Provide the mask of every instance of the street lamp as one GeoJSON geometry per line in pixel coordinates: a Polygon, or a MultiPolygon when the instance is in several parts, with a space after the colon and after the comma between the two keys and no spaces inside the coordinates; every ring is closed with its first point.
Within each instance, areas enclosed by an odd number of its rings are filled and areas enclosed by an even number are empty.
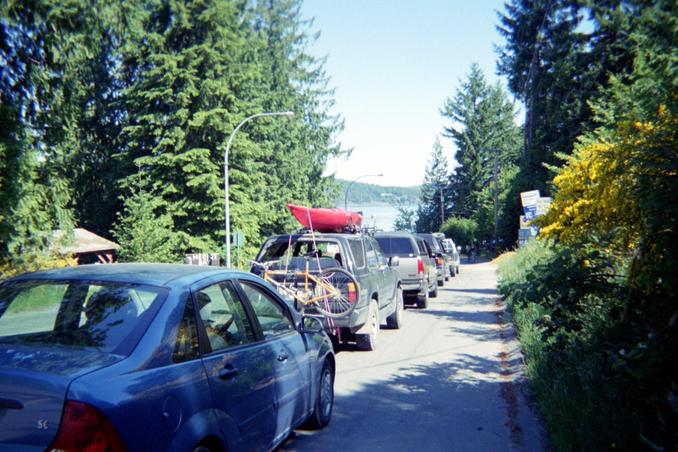
{"type": "Polygon", "coordinates": [[[254,114],[243,119],[232,132],[229,138],[224,155],[224,173],[225,223],[225,237],[226,259],[226,267],[231,267],[230,238],[229,196],[228,169],[228,160],[230,145],[237,131],[248,121],[257,117],[270,116],[293,116],[294,112],[289,111],[285,112],[267,112],[254,114]]]}
{"type": "Polygon", "coordinates": [[[349,191],[351,187],[354,183],[360,179],[367,177],[383,177],[383,174],[364,174],[366,175],[362,175],[355,179],[350,182],[346,189],[345,194],[345,211],[347,208],[347,199],[349,191]]]}

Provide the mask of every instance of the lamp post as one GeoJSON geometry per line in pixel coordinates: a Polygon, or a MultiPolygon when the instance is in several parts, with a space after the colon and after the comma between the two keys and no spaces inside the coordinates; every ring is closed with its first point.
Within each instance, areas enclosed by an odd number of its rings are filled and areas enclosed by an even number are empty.
{"type": "Polygon", "coordinates": [[[230,145],[236,133],[245,123],[254,118],[266,116],[293,116],[294,112],[289,111],[285,112],[267,112],[254,114],[247,117],[238,124],[229,137],[224,155],[224,178],[225,226],[225,237],[226,259],[226,267],[231,267],[230,238],[230,227],[229,204],[229,193],[228,170],[228,160],[230,145]]]}
{"type": "Polygon", "coordinates": [[[355,179],[350,182],[346,189],[345,194],[345,211],[347,208],[347,199],[349,191],[351,187],[354,183],[360,179],[367,177],[383,177],[383,174],[364,174],[366,175],[362,175],[355,179]]]}

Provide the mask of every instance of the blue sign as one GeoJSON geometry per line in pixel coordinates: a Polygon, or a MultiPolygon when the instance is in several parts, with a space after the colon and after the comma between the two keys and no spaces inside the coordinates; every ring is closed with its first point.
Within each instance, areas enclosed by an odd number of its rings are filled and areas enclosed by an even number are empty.
{"type": "Polygon", "coordinates": [[[526,218],[529,221],[537,217],[537,208],[536,204],[531,206],[527,206],[523,207],[523,211],[526,218]]]}

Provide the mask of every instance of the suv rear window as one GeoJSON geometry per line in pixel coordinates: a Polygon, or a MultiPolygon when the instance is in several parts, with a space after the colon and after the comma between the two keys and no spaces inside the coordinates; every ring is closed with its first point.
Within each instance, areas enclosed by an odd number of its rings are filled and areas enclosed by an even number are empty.
{"type": "Polygon", "coordinates": [[[383,252],[388,256],[408,256],[412,257],[417,253],[413,246],[411,239],[404,237],[391,237],[385,236],[383,237],[375,237],[383,252]]]}
{"type": "Polygon", "coordinates": [[[304,269],[308,258],[308,260],[311,270],[317,270],[318,264],[320,264],[320,268],[337,267],[341,267],[344,263],[344,256],[341,255],[341,249],[338,242],[329,240],[311,240],[307,238],[293,238],[290,243],[289,237],[285,239],[275,240],[267,243],[257,259],[260,262],[265,262],[278,261],[273,265],[268,266],[271,269],[286,268],[293,269],[304,269]]]}

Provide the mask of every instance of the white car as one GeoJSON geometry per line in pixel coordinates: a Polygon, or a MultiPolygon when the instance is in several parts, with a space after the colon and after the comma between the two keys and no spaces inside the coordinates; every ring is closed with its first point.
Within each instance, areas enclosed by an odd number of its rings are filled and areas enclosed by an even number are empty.
{"type": "Polygon", "coordinates": [[[450,272],[451,276],[454,276],[459,273],[460,261],[460,255],[454,242],[451,238],[447,238],[442,241],[445,251],[452,257],[453,263],[453,267],[450,272]]]}

